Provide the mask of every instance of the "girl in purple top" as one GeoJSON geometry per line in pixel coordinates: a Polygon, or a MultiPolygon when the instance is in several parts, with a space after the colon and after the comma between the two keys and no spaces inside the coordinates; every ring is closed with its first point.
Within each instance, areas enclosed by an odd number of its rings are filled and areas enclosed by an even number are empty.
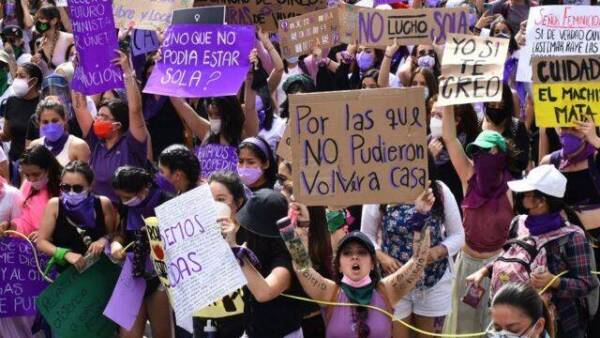
{"type": "Polygon", "coordinates": [[[95,120],[88,110],[83,94],[74,92],[73,99],[73,107],[84,138],[90,146],[91,152],[90,164],[94,171],[96,176],[93,187],[93,192],[98,195],[108,196],[115,205],[119,200],[111,185],[111,179],[117,168],[126,165],[142,167],[146,164],[148,150],[147,146],[148,142],[147,130],[142,111],[141,95],[135,78],[132,74],[132,69],[127,55],[117,49],[119,56],[115,61],[123,70],[123,74],[127,96],[127,102],[117,98],[108,100],[101,103],[95,120]]]}
{"type": "MultiPolygon", "coordinates": [[[[413,257],[404,265],[394,273],[380,280],[374,246],[369,238],[363,233],[356,231],[347,235],[340,241],[334,261],[335,269],[339,275],[336,282],[323,277],[311,267],[301,272],[294,263],[296,274],[305,292],[313,299],[323,301],[331,301],[341,303],[351,303],[374,306],[390,312],[391,304],[395,304],[413,288],[420,279],[423,273],[430,246],[430,230],[426,229],[422,236],[420,229],[415,234],[413,257]]],[[[327,332],[326,336],[330,338],[388,338],[392,336],[392,324],[389,318],[381,312],[363,307],[332,306],[328,308],[326,318],[327,332]]],[[[421,222],[425,219],[424,215],[430,211],[435,199],[432,192],[429,188],[416,199],[416,208],[423,217],[419,218],[421,222]]],[[[292,206],[299,210],[298,222],[306,222],[308,213],[304,206],[296,204],[292,206]]]]}

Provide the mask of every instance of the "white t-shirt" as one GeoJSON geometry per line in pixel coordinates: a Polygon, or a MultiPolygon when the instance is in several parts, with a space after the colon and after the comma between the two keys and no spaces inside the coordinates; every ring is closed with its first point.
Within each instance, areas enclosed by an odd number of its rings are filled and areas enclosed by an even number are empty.
{"type": "Polygon", "coordinates": [[[21,204],[22,196],[20,190],[5,183],[4,188],[4,193],[0,197],[0,222],[9,221],[16,218],[20,216],[21,212],[21,204]]]}
{"type": "Polygon", "coordinates": [[[286,99],[287,96],[283,90],[282,86],[285,81],[291,76],[299,74],[302,74],[303,72],[300,67],[297,66],[293,68],[289,68],[287,74],[285,71],[283,74],[280,82],[278,86],[276,91],[277,105],[278,110],[277,111],[281,112],[280,107],[286,99]]]}
{"type": "Polygon", "coordinates": [[[270,130],[260,129],[258,136],[266,140],[269,145],[274,153],[276,152],[276,148],[278,143],[281,139],[285,131],[286,125],[287,120],[282,118],[277,115],[273,115],[273,121],[272,126],[270,130]]]}

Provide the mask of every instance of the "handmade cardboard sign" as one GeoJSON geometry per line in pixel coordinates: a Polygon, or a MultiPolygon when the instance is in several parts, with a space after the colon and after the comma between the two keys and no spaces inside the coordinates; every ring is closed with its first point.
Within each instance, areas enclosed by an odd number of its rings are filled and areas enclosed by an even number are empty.
{"type": "Polygon", "coordinates": [[[81,274],[72,266],[60,274],[56,280],[40,295],[36,302],[38,309],[56,334],[62,338],[79,338],[83,337],[96,338],[103,338],[112,337],[117,328],[116,324],[102,315],[110,297],[119,275],[120,267],[112,263],[106,256],[102,255],[101,259],[81,274]]]}
{"type": "Polygon", "coordinates": [[[539,6],[530,8],[527,22],[526,39],[526,45],[521,48],[517,72],[517,81],[526,82],[532,82],[532,68],[531,59],[535,56],[593,55],[600,53],[600,6],[574,6],[566,5],[564,6],[539,6]]]}
{"type": "Polygon", "coordinates": [[[234,292],[246,284],[245,278],[229,246],[222,237],[220,229],[216,221],[216,212],[213,198],[209,186],[205,184],[159,206],[155,210],[159,223],[160,235],[165,250],[168,276],[171,288],[172,301],[176,316],[177,325],[193,333],[193,325],[192,316],[194,312],[234,292]]]}
{"type": "Polygon", "coordinates": [[[288,161],[292,162],[291,138],[291,136],[290,127],[289,122],[285,129],[284,133],[279,143],[278,144],[276,151],[276,155],[285,160],[288,161]]]}
{"type": "Polygon", "coordinates": [[[221,5],[227,6],[226,19],[227,24],[252,25],[259,25],[264,31],[273,32],[277,31],[277,21],[286,19],[325,8],[327,7],[327,0],[292,1],[272,0],[245,0],[241,1],[223,0],[195,0],[194,7],[221,5]]]}
{"type": "MultiPolygon", "coordinates": [[[[8,237],[0,238],[0,318],[7,317],[32,316],[36,314],[35,298],[49,285],[38,272],[32,248],[24,239],[8,237]]],[[[40,263],[42,267],[46,265],[49,259],[47,256],[40,256],[40,263]]]]}
{"type": "Polygon", "coordinates": [[[310,53],[314,47],[329,48],[340,44],[339,21],[338,8],[328,8],[288,19],[279,21],[278,33],[282,57],[286,58],[310,53]]]}
{"type": "Polygon", "coordinates": [[[293,160],[294,194],[299,202],[309,205],[344,205],[412,202],[424,189],[427,179],[427,156],[425,112],[422,87],[409,88],[392,88],[357,91],[328,92],[290,95],[290,126],[293,160]]]}
{"type": "Polygon", "coordinates": [[[361,8],[344,4],[338,4],[340,18],[341,40],[346,43],[353,43],[357,40],[360,45],[383,48],[393,43],[396,38],[400,45],[430,44],[436,41],[440,44],[445,42],[449,33],[467,34],[469,27],[468,7],[444,8],[407,9],[390,10],[382,9],[361,8]]]}
{"type": "Polygon", "coordinates": [[[441,106],[480,102],[500,101],[502,97],[504,66],[508,50],[509,39],[483,37],[472,35],[450,35],[445,46],[442,63],[442,70],[443,78],[440,82],[438,99],[437,104],[441,106]]]}
{"type": "Polygon", "coordinates": [[[550,56],[533,58],[533,95],[536,120],[536,124],[540,127],[573,126],[575,121],[589,121],[599,125],[600,121],[600,56],[550,56]]]}
{"type": "Polygon", "coordinates": [[[73,32],[74,42],[79,58],[78,66],[75,70],[71,86],[76,90],[87,95],[97,94],[115,88],[123,88],[123,70],[110,61],[117,57],[115,50],[118,49],[118,41],[114,26],[111,2],[100,0],[91,0],[87,1],[69,0],[69,9],[73,32]]]}
{"type": "Polygon", "coordinates": [[[236,94],[245,78],[249,67],[249,54],[254,45],[254,26],[200,24],[175,24],[170,26],[165,35],[165,39],[161,47],[161,58],[157,63],[144,89],[145,93],[188,98],[193,97],[216,97],[236,94]]]}
{"type": "Polygon", "coordinates": [[[175,9],[190,8],[193,4],[193,0],[113,0],[113,11],[115,23],[117,28],[127,29],[131,27],[140,29],[153,30],[160,29],[164,30],[171,24],[172,14],[175,9]]]}

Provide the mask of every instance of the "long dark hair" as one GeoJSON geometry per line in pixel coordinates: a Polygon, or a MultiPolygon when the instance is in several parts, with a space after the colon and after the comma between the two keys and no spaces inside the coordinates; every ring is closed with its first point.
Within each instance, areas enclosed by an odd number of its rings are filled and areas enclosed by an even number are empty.
{"type": "Polygon", "coordinates": [[[439,85],[437,77],[435,77],[434,73],[429,68],[418,67],[412,72],[410,80],[412,86],[412,82],[417,74],[421,74],[424,78],[429,91],[428,96],[426,100],[429,100],[433,95],[437,95],[439,91],[439,85]]]}
{"type": "MultiPolygon", "coordinates": [[[[579,227],[586,232],[579,217],[575,211],[571,207],[566,204],[562,198],[555,197],[541,192],[537,190],[533,191],[534,198],[541,199],[545,199],[550,213],[564,212],[567,217],[567,221],[571,224],[579,227]]],[[[520,194],[519,202],[524,210],[526,210],[522,204],[524,194],[520,194]]]]}
{"type": "MultiPolygon", "coordinates": [[[[438,79],[441,74],[441,66],[439,58],[434,48],[434,54],[435,64],[433,68],[433,73],[435,78],[438,79]]],[[[416,60],[418,60],[417,50],[419,46],[420,45],[416,45],[412,50],[410,55],[416,60]]]]}
{"type": "Polygon", "coordinates": [[[312,206],[307,208],[311,217],[308,232],[308,251],[311,261],[318,272],[327,279],[332,279],[334,275],[332,260],[333,262],[333,254],[331,244],[330,234],[327,229],[326,214],[325,208],[321,206],[312,206]]]}
{"type": "Polygon", "coordinates": [[[213,143],[220,144],[220,134],[222,133],[226,141],[232,146],[237,147],[241,141],[244,122],[245,122],[245,117],[240,102],[236,96],[224,96],[222,97],[215,97],[209,98],[204,101],[206,106],[206,111],[208,111],[208,105],[215,105],[218,110],[220,118],[222,122],[221,126],[221,130],[219,134],[210,134],[208,138],[208,143],[213,143]]]}
{"type": "Polygon", "coordinates": [[[246,200],[245,188],[239,176],[236,172],[225,170],[220,170],[212,173],[208,179],[208,183],[217,182],[225,186],[232,195],[236,205],[239,203],[238,211],[242,206],[246,200]]]}
{"type": "MultiPolygon", "coordinates": [[[[357,328],[359,338],[368,338],[370,329],[366,324],[369,312],[367,308],[362,306],[358,307],[352,307],[352,319],[355,323],[357,328]],[[366,326],[367,327],[366,331],[362,328],[366,326]]],[[[334,271],[336,284],[340,285],[343,275],[340,271],[340,257],[344,247],[352,243],[357,243],[364,247],[369,252],[369,248],[364,244],[359,241],[355,241],[351,242],[348,242],[344,245],[337,248],[334,260],[334,271]]],[[[369,274],[373,284],[377,286],[381,280],[381,276],[379,264],[375,254],[370,254],[372,260],[375,268],[369,274]]]]}
{"type": "Polygon", "coordinates": [[[477,114],[474,109],[472,104],[462,104],[454,106],[455,112],[455,118],[461,118],[456,128],[457,130],[457,134],[464,132],[466,135],[466,144],[473,142],[481,131],[478,121],[477,114]]]}
{"type": "MultiPolygon", "coordinates": [[[[59,186],[61,181],[61,177],[62,167],[51,152],[43,145],[35,145],[30,148],[25,150],[25,152],[21,155],[20,162],[23,165],[34,165],[47,172],[48,178],[47,189],[51,197],[58,197],[60,194],[59,186]]],[[[25,199],[25,202],[40,192],[34,189],[31,189],[28,195],[25,199]]]]}
{"type": "Polygon", "coordinates": [[[442,224],[445,218],[444,213],[443,195],[442,188],[438,182],[439,176],[437,167],[433,156],[429,150],[428,153],[428,163],[429,179],[431,183],[430,187],[435,198],[435,201],[432,207],[431,212],[432,216],[438,218],[442,224]]]}
{"type": "Polygon", "coordinates": [[[147,188],[154,186],[154,176],[146,170],[142,168],[131,166],[122,166],[117,169],[113,175],[112,182],[112,187],[116,190],[121,190],[130,193],[136,194],[147,188]]]}
{"type": "Polygon", "coordinates": [[[507,305],[517,308],[531,319],[533,324],[540,318],[545,318],[545,331],[553,338],[555,333],[554,323],[546,306],[546,305],[536,290],[531,285],[523,283],[507,283],[496,293],[492,302],[492,307],[499,305],[507,305]]]}
{"type": "Polygon", "coordinates": [[[507,27],[508,27],[510,33],[509,44],[509,57],[515,51],[519,49],[519,46],[514,37],[515,34],[509,23],[503,18],[499,19],[498,19],[493,22],[490,28],[490,36],[494,38],[494,31],[495,27],[499,24],[503,24],[507,27]]]}

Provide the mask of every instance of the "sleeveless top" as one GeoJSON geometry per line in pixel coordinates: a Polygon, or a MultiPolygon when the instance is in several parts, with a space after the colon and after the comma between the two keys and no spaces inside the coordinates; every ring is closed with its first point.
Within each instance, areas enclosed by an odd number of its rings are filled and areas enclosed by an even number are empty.
{"type": "MultiPolygon", "coordinates": [[[[358,328],[353,319],[353,311],[355,311],[355,307],[343,306],[333,306],[332,311],[326,326],[326,337],[331,338],[358,338],[358,328]]],[[[392,336],[392,322],[387,316],[380,312],[372,309],[368,309],[368,316],[365,322],[369,329],[369,338],[388,338],[392,336]]],[[[388,311],[389,307],[385,299],[376,288],[373,292],[373,296],[370,305],[388,311]]],[[[337,303],[349,303],[349,300],[341,288],[338,288],[337,303]]]]}
{"type": "Polygon", "coordinates": [[[468,246],[474,250],[482,253],[489,252],[494,252],[500,250],[508,238],[510,226],[513,217],[512,212],[512,207],[505,193],[497,200],[490,200],[486,202],[478,208],[467,208],[463,206],[463,214],[464,216],[463,225],[465,232],[465,241],[468,246]]]}
{"type": "MultiPolygon", "coordinates": [[[[413,251],[413,217],[417,212],[413,205],[405,204],[401,204],[393,206],[387,206],[382,221],[382,251],[398,260],[404,264],[412,257],[413,251]]],[[[433,287],[443,276],[448,266],[448,260],[444,259],[429,265],[425,268],[424,277],[416,285],[416,289],[425,289],[433,287]]],[[[435,246],[439,244],[443,241],[444,236],[443,219],[429,215],[426,220],[431,227],[431,246],[435,246]]]]}
{"type": "Polygon", "coordinates": [[[63,204],[59,200],[58,214],[56,220],[56,224],[52,238],[52,243],[56,246],[70,249],[71,251],[84,255],[87,251],[87,247],[83,241],[83,237],[88,235],[93,243],[95,241],[106,235],[106,230],[103,211],[100,199],[98,196],[94,196],[95,222],[96,220],[95,227],[91,229],[82,227],[81,225],[73,225],[67,218],[68,216],[63,204]],[[84,235],[79,234],[78,229],[86,232],[84,235]]]}
{"type": "MultiPolygon", "coordinates": [[[[63,147],[63,148],[59,154],[55,156],[56,159],[59,163],[63,167],[71,161],[69,157],[69,149],[74,137],[73,135],[69,135],[67,140],[63,147]]],[[[42,144],[44,144],[45,137],[42,137],[41,140],[42,144]]]]}
{"type": "Polygon", "coordinates": [[[72,37],[72,34],[64,32],[59,32],[59,36],[56,43],[50,63],[45,53],[41,53],[42,57],[47,64],[50,69],[55,69],[59,65],[66,61],[66,52],[69,45],[68,43],[69,37],[72,37]]]}

